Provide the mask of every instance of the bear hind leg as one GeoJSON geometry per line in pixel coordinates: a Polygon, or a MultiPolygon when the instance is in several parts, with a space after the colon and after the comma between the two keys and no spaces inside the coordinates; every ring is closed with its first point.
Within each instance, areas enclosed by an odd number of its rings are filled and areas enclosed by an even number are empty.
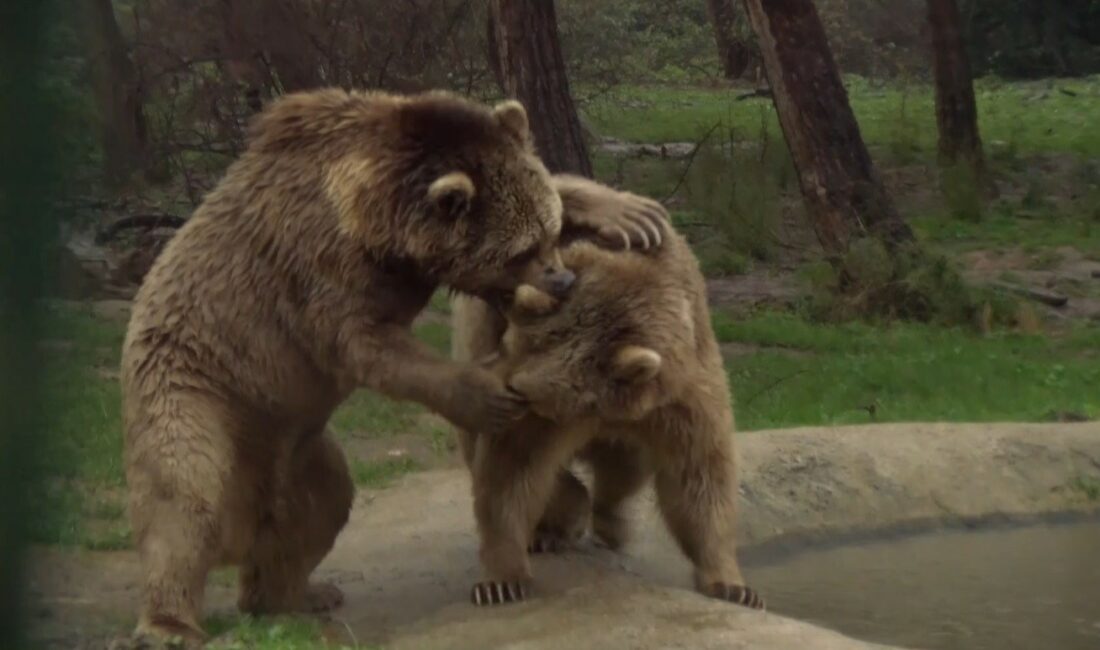
{"type": "Polygon", "coordinates": [[[566,549],[575,544],[586,531],[591,512],[591,500],[586,486],[567,468],[562,468],[557,474],[552,496],[536,528],[528,550],[532,553],[555,553],[566,549]]]}
{"type": "Polygon", "coordinates": [[[689,471],[677,462],[657,471],[655,483],[659,506],[668,527],[682,550],[694,565],[696,589],[705,595],[755,609],[765,609],[764,600],[755,590],[744,583],[737,559],[734,535],[735,502],[737,491],[733,467],[728,454],[715,452],[699,467],[691,467],[689,471]]]}
{"type": "Polygon", "coordinates": [[[188,411],[167,424],[132,434],[134,442],[128,450],[127,477],[130,494],[130,515],[143,572],[143,594],[136,635],[162,639],[180,637],[190,642],[201,642],[206,636],[201,625],[204,590],[207,574],[223,555],[222,505],[225,492],[225,466],[218,461],[229,456],[211,448],[209,431],[196,431],[203,411],[188,411]]]}
{"type": "Polygon", "coordinates": [[[294,463],[285,482],[274,499],[277,509],[260,521],[253,546],[240,568],[238,608],[243,612],[258,615],[297,612],[318,613],[334,609],[343,603],[343,594],[335,585],[309,582],[310,575],[331,549],[338,534],[347,522],[354,497],[354,485],[343,453],[335,441],[326,433],[306,438],[294,453],[294,463]]]}
{"type": "Polygon", "coordinates": [[[650,475],[641,448],[614,440],[599,440],[590,444],[583,452],[583,458],[592,466],[594,478],[592,505],[592,526],[595,537],[610,550],[619,550],[627,543],[629,536],[629,522],[623,511],[626,502],[642,488],[650,475]]]}

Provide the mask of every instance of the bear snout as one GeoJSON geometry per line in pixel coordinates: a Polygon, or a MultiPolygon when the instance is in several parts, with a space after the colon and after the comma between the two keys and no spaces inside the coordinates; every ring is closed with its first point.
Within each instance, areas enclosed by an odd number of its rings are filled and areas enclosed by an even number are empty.
{"type": "Polygon", "coordinates": [[[545,284],[549,293],[558,298],[563,298],[569,291],[575,282],[576,278],[575,274],[571,271],[567,269],[555,270],[548,269],[546,273],[545,284]]]}

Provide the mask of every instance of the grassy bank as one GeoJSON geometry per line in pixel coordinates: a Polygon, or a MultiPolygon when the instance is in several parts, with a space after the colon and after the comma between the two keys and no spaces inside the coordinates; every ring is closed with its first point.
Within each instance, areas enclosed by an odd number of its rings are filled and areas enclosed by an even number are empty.
{"type": "MultiPolygon", "coordinates": [[[[986,143],[1023,154],[1062,152],[1100,156],[1100,102],[1100,77],[1081,79],[1053,79],[1040,82],[1010,83],[992,79],[977,80],[975,88],[982,134],[986,143]]],[[[758,134],[763,127],[778,135],[779,131],[772,103],[767,99],[735,101],[745,89],[715,89],[672,87],[620,86],[587,104],[584,112],[601,134],[629,141],[657,143],[697,140],[710,126],[724,121],[745,134],[758,134]]],[[[845,80],[850,102],[868,146],[900,151],[934,152],[936,133],[932,88],[925,84],[879,86],[851,76],[845,80]]]]}
{"type": "MultiPolygon", "coordinates": [[[[715,317],[716,332],[728,351],[727,362],[740,430],[885,421],[1044,421],[1063,413],[1100,417],[1100,331],[1078,329],[1055,339],[1006,332],[983,336],[965,330],[901,324],[881,328],[863,324],[827,325],[811,323],[791,314],[765,313],[737,321],[718,312],[715,317]]],[[[58,310],[49,334],[48,390],[52,398],[53,435],[48,439],[41,463],[52,483],[43,518],[35,529],[38,542],[101,548],[123,548],[128,542],[122,502],[123,474],[118,382],[114,374],[124,325],[68,308],[58,310]]],[[[414,458],[356,453],[356,442],[378,441],[384,450],[388,440],[416,438],[445,458],[451,432],[416,405],[395,403],[361,391],[340,409],[331,424],[338,437],[348,445],[355,479],[364,488],[381,488],[423,464],[414,458]]],[[[441,324],[422,327],[421,336],[444,348],[448,330],[441,324]]]]}

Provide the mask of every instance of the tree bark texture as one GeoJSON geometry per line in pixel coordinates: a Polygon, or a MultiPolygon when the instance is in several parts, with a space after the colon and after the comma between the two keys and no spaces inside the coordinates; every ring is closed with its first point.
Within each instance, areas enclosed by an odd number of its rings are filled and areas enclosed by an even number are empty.
{"type": "Polygon", "coordinates": [[[117,186],[126,182],[133,173],[141,169],[146,161],[146,127],[140,81],[115,15],[111,0],[86,0],[86,9],[90,25],[89,34],[91,69],[94,92],[100,112],[104,178],[109,185],[117,186]]]}
{"type": "Polygon", "coordinates": [[[246,105],[252,113],[258,113],[263,109],[264,87],[272,84],[270,79],[261,66],[261,49],[255,45],[247,27],[252,21],[250,14],[240,1],[222,0],[220,4],[221,32],[222,40],[220,44],[222,59],[221,66],[228,77],[240,85],[246,105]]]}
{"type": "Polygon", "coordinates": [[[492,24],[495,28],[496,53],[506,94],[521,101],[527,109],[536,146],[542,159],[553,173],[567,172],[592,177],[592,170],[575,105],[571,96],[561,49],[553,0],[493,0],[490,7],[492,24]]]}
{"type": "Polygon", "coordinates": [[[935,85],[935,98],[938,132],[938,148],[941,163],[948,164],[963,162],[970,164],[978,174],[983,168],[983,156],[978,124],[978,119],[970,65],[962,31],[962,22],[956,0],[928,0],[928,15],[931,30],[935,85]]]}
{"type": "Polygon", "coordinates": [[[707,7],[714,33],[718,54],[725,78],[732,81],[741,78],[745,73],[752,61],[753,53],[751,45],[743,41],[738,35],[736,29],[736,15],[733,0],[707,0],[707,7]]]}
{"type": "Polygon", "coordinates": [[[318,63],[319,55],[312,39],[305,5],[289,0],[219,0],[221,24],[221,51],[228,74],[244,86],[246,99],[254,111],[261,98],[263,85],[270,86],[274,94],[308,90],[327,85],[318,63]]]}
{"type": "Polygon", "coordinates": [[[497,22],[494,15],[494,11],[490,10],[486,15],[487,35],[486,33],[487,56],[489,67],[498,88],[503,92],[507,92],[500,55],[500,51],[497,39],[497,22]]]}
{"type": "Polygon", "coordinates": [[[271,65],[278,76],[282,92],[287,93],[312,89],[325,85],[325,81],[317,64],[317,54],[307,31],[307,22],[297,13],[303,10],[299,4],[285,0],[269,0],[255,4],[260,19],[260,36],[258,44],[262,46],[271,65]]]}
{"type": "Polygon", "coordinates": [[[874,236],[889,246],[913,239],[912,231],[900,216],[878,177],[861,135],[828,44],[823,27],[812,0],[743,0],[757,37],[781,126],[799,177],[801,191],[818,238],[826,253],[834,257],[845,253],[852,238],[874,236]]]}

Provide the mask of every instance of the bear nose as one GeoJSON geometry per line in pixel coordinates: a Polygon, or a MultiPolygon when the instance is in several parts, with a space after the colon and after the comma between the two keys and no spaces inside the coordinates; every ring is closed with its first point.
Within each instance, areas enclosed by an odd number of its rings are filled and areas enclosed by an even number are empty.
{"type": "Polygon", "coordinates": [[[547,271],[546,284],[549,292],[555,297],[560,298],[564,297],[576,280],[575,274],[567,268],[559,271],[547,271]]]}

